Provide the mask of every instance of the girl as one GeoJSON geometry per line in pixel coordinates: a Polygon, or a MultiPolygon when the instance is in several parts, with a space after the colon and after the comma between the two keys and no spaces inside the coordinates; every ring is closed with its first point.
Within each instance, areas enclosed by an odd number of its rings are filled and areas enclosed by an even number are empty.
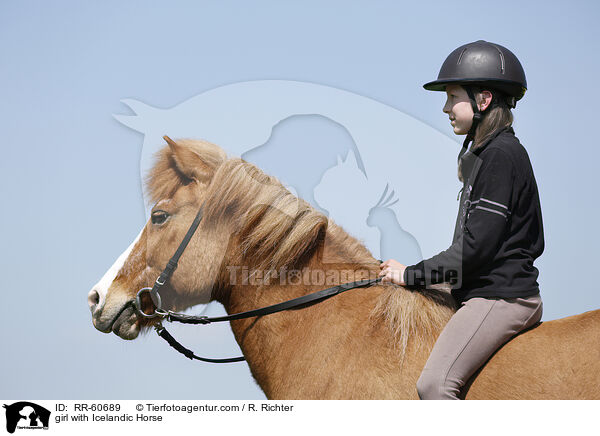
{"type": "Polygon", "coordinates": [[[478,41],[461,46],[450,54],[443,64],[437,79],[424,85],[425,90],[446,91],[447,99],[442,111],[448,115],[455,134],[467,135],[458,159],[458,176],[463,186],[452,246],[431,258],[408,267],[392,259],[380,264],[382,280],[407,287],[422,287],[441,282],[450,283],[458,309],[438,337],[417,383],[417,391],[421,399],[459,399],[462,387],[496,350],[513,336],[539,322],[542,314],[542,303],[537,282],[538,272],[532,262],[543,253],[544,242],[541,210],[536,182],[527,152],[514,135],[511,110],[524,95],[527,85],[523,68],[514,54],[502,46],[483,41],[478,41]]]}

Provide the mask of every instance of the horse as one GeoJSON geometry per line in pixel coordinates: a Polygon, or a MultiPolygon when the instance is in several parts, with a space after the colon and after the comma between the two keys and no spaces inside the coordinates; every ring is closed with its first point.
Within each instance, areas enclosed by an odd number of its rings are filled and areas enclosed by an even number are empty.
{"type": "MultiPolygon", "coordinates": [[[[202,205],[203,217],[169,282],[161,289],[162,307],[180,311],[197,304],[219,301],[230,314],[274,304],[342,283],[379,276],[379,264],[364,245],[314,208],[285,189],[279,181],[242,159],[229,157],[219,146],[200,140],[167,140],[168,145],[156,154],[156,162],[145,180],[153,207],[150,219],[135,240],[87,295],[95,328],[131,341],[157,321],[138,315],[131,303],[140,289],[152,285],[183,238],[202,205]]],[[[379,283],[368,287],[355,289],[316,304],[266,316],[230,321],[232,330],[254,378],[269,399],[417,399],[416,382],[439,333],[457,308],[445,285],[415,290],[396,285],[379,283]]],[[[541,323],[511,339],[488,360],[462,392],[462,399],[600,399],[600,309],[573,316],[541,323]]],[[[145,310],[152,310],[153,301],[144,300],[145,310]]]]}

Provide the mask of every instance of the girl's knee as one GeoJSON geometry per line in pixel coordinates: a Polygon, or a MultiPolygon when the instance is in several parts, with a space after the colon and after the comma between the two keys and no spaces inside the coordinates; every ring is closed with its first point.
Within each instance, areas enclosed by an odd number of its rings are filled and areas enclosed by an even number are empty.
{"type": "Polygon", "coordinates": [[[431,370],[423,370],[416,384],[418,395],[421,400],[454,400],[459,399],[458,396],[460,393],[461,385],[456,381],[451,378],[446,377],[445,373],[431,370]]]}
{"type": "Polygon", "coordinates": [[[421,374],[416,384],[418,395],[421,400],[434,399],[438,399],[439,395],[439,377],[437,376],[431,371],[424,370],[421,374]]]}

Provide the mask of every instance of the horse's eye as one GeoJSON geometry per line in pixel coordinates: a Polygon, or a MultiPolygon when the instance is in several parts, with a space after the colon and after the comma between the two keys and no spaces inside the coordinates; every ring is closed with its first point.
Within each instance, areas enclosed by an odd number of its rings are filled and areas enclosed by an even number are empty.
{"type": "Polygon", "coordinates": [[[158,210],[151,213],[151,220],[153,224],[158,225],[162,224],[168,219],[169,215],[169,214],[164,211],[160,210],[158,210]]]}

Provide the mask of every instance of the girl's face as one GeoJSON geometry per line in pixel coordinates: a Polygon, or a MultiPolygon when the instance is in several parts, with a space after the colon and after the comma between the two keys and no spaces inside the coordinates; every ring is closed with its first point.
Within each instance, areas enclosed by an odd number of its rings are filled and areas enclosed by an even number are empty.
{"type": "Polygon", "coordinates": [[[458,135],[462,135],[467,134],[472,124],[473,115],[474,115],[467,92],[465,90],[461,85],[447,85],[446,88],[447,100],[443,108],[443,112],[448,114],[455,134],[458,135]]]}

